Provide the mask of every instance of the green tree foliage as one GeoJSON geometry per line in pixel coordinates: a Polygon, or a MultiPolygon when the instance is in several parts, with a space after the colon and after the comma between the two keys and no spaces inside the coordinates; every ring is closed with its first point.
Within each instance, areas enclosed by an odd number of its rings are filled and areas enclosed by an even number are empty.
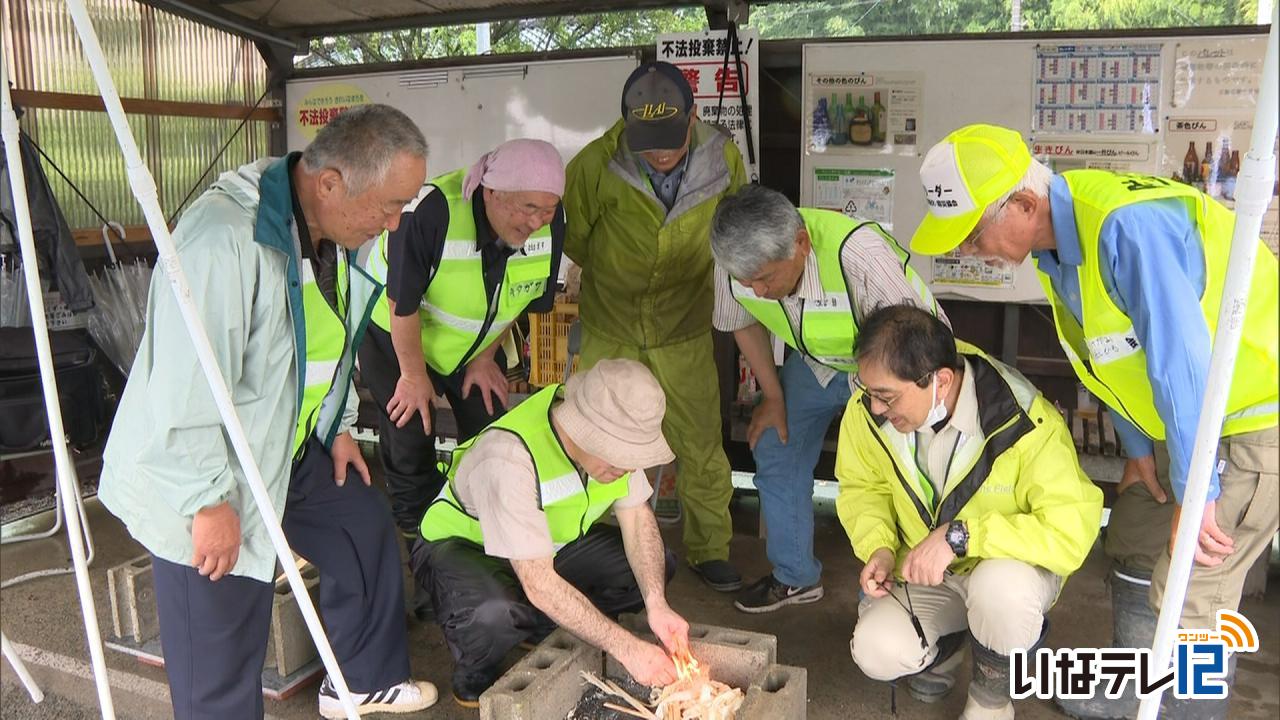
{"type": "MultiPolygon", "coordinates": [[[[980,33],[1009,31],[1011,18],[1011,0],[827,0],[753,5],[750,24],[765,38],[808,38],[980,33]]],[[[648,45],[661,33],[697,31],[706,28],[706,14],[701,7],[632,11],[497,22],[490,25],[491,52],[512,53],[648,45]]],[[[1022,29],[1032,31],[1196,27],[1255,23],[1258,0],[1021,0],[1022,29]]],[[[471,55],[477,50],[475,25],[443,28],[422,28],[315,39],[304,65],[330,65],[384,62],[471,55]]]]}
{"type": "MultiPolygon", "coordinates": [[[[652,44],[658,34],[702,30],[706,25],[705,13],[700,7],[668,10],[631,11],[496,22],[490,24],[491,52],[498,54],[631,46],[652,44]]],[[[422,28],[313,39],[305,65],[336,65],[401,61],[476,54],[476,29],[474,25],[438,28],[422,28]]]]}

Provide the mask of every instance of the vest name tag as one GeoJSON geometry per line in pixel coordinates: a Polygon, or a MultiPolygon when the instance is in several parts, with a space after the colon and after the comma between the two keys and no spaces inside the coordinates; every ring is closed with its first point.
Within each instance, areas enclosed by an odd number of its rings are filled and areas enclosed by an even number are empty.
{"type": "Polygon", "coordinates": [[[537,239],[529,238],[522,248],[523,254],[528,257],[547,255],[551,253],[551,238],[539,238],[537,239]]]}
{"type": "Polygon", "coordinates": [[[832,312],[847,313],[851,310],[848,297],[842,294],[834,293],[827,293],[820,299],[805,299],[805,310],[809,312],[832,312]]]}
{"type": "Polygon", "coordinates": [[[1120,360],[1141,351],[1142,347],[1133,328],[1131,326],[1128,330],[1089,338],[1086,341],[1092,358],[1096,364],[1106,364],[1120,360]]]}
{"type": "Polygon", "coordinates": [[[508,291],[511,298],[515,298],[525,296],[531,296],[536,297],[542,295],[545,291],[547,284],[546,279],[540,279],[510,284],[508,291]]]}

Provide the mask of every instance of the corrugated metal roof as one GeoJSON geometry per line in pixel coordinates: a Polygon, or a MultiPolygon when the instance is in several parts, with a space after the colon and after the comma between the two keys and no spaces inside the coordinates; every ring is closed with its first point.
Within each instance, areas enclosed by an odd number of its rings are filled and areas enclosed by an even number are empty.
{"type": "Polygon", "coordinates": [[[435,26],[538,17],[663,7],[695,6],[704,4],[723,5],[722,1],[699,2],[687,0],[366,0],[357,3],[344,0],[139,0],[148,4],[240,34],[258,35],[259,39],[298,40],[312,37],[420,26],[435,26]]]}

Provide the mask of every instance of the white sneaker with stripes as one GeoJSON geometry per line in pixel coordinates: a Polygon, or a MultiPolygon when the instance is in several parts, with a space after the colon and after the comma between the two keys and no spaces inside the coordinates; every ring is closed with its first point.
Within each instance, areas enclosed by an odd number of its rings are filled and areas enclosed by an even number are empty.
{"type": "MultiPolygon", "coordinates": [[[[425,709],[433,705],[438,697],[436,688],[429,682],[410,679],[390,687],[368,693],[351,693],[360,716],[378,713],[407,713],[425,709]]],[[[319,714],[324,718],[332,720],[344,720],[347,716],[335,687],[327,675],[319,689],[319,714]]]]}

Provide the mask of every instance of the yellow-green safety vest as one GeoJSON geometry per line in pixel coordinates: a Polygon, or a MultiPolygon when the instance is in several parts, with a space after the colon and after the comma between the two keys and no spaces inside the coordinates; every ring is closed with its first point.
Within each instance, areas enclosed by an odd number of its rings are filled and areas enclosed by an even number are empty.
{"type": "MultiPolygon", "coordinates": [[[[1216,331],[1235,219],[1231,211],[1205,194],[1183,183],[1147,175],[1089,170],[1063,172],[1074,202],[1074,214],[1084,260],[1078,272],[1084,327],[1054,290],[1046,274],[1038,274],[1052,306],[1059,339],[1081,382],[1101,400],[1156,441],[1165,439],[1165,426],[1155,406],[1145,353],[1136,335],[1132,320],[1115,305],[1104,284],[1100,264],[1100,233],[1106,219],[1115,209],[1139,202],[1169,198],[1181,200],[1193,214],[1202,243],[1205,268],[1205,287],[1199,301],[1211,341],[1216,331]]],[[[1264,246],[1259,248],[1251,279],[1245,323],[1231,383],[1222,433],[1223,437],[1274,427],[1277,423],[1278,374],[1277,347],[1278,302],[1276,257],[1264,246]]]]}
{"type": "MultiPolygon", "coordinates": [[[[523,247],[508,258],[503,278],[492,303],[486,295],[481,252],[477,245],[477,235],[472,200],[463,198],[462,186],[466,170],[457,170],[434,179],[405,211],[411,213],[423,197],[433,191],[443,193],[449,209],[449,220],[443,252],[419,307],[422,349],[427,364],[443,375],[450,375],[499,338],[529,304],[541,296],[551,281],[552,243],[550,224],[531,234],[523,247]]],[[[369,273],[380,282],[386,283],[388,233],[383,231],[365,265],[369,273]]],[[[385,293],[374,308],[373,322],[390,333],[390,309],[385,293]]]]}
{"type": "Polygon", "coordinates": [[[324,300],[310,263],[294,245],[298,252],[305,340],[305,367],[299,374],[301,398],[292,451],[295,457],[313,431],[327,448],[331,446],[345,410],[351,375],[354,369],[357,345],[369,320],[375,298],[381,296],[382,286],[352,262],[354,255],[338,247],[336,282],[337,312],[324,300]]]}
{"type": "MultiPolygon", "coordinates": [[[[562,385],[552,385],[531,396],[472,438],[453,451],[446,473],[448,482],[424,514],[420,529],[423,538],[429,542],[458,537],[483,545],[483,535],[478,518],[467,513],[455,492],[456,473],[462,458],[480,438],[491,432],[510,432],[520,438],[532,457],[535,469],[539,507],[544,511],[554,547],[557,552],[566,545],[582,537],[593,524],[608,511],[614,502],[629,494],[629,472],[610,483],[602,483],[583,474],[569,458],[552,425],[550,412],[554,403],[563,397],[562,385]]],[[[512,488],[510,492],[523,492],[518,488],[512,488]]]]}
{"type": "Polygon", "coordinates": [[[967,343],[956,340],[957,351],[968,363],[978,404],[979,436],[963,436],[955,449],[939,494],[918,469],[914,433],[900,433],[887,421],[871,413],[870,400],[862,390],[854,394],[841,426],[835,473],[841,485],[836,507],[856,555],[865,560],[881,546],[894,550],[899,575],[906,555],[934,530],[958,519],[966,522],[971,532],[968,557],[954,559],[948,570],[965,575],[985,557],[1013,557],[1065,577],[1080,567],[1097,537],[1102,509],[1102,493],[1080,468],[1071,436],[1060,414],[1025,377],[967,343]],[[1030,532],[1018,518],[1030,515],[1054,528],[1054,532],[1030,532]]]}
{"type": "Polygon", "coordinates": [[[730,276],[729,281],[733,296],[752,316],[787,344],[822,364],[843,372],[857,372],[855,359],[858,333],[857,309],[852,293],[846,283],[841,258],[844,247],[856,230],[867,228],[877,233],[899,258],[905,275],[927,308],[936,315],[937,305],[927,286],[909,264],[910,254],[876,223],[854,219],[838,212],[800,207],[799,212],[805,224],[817,262],[824,298],[816,301],[802,300],[799,333],[793,328],[781,301],[760,298],[748,287],[730,276]]]}

